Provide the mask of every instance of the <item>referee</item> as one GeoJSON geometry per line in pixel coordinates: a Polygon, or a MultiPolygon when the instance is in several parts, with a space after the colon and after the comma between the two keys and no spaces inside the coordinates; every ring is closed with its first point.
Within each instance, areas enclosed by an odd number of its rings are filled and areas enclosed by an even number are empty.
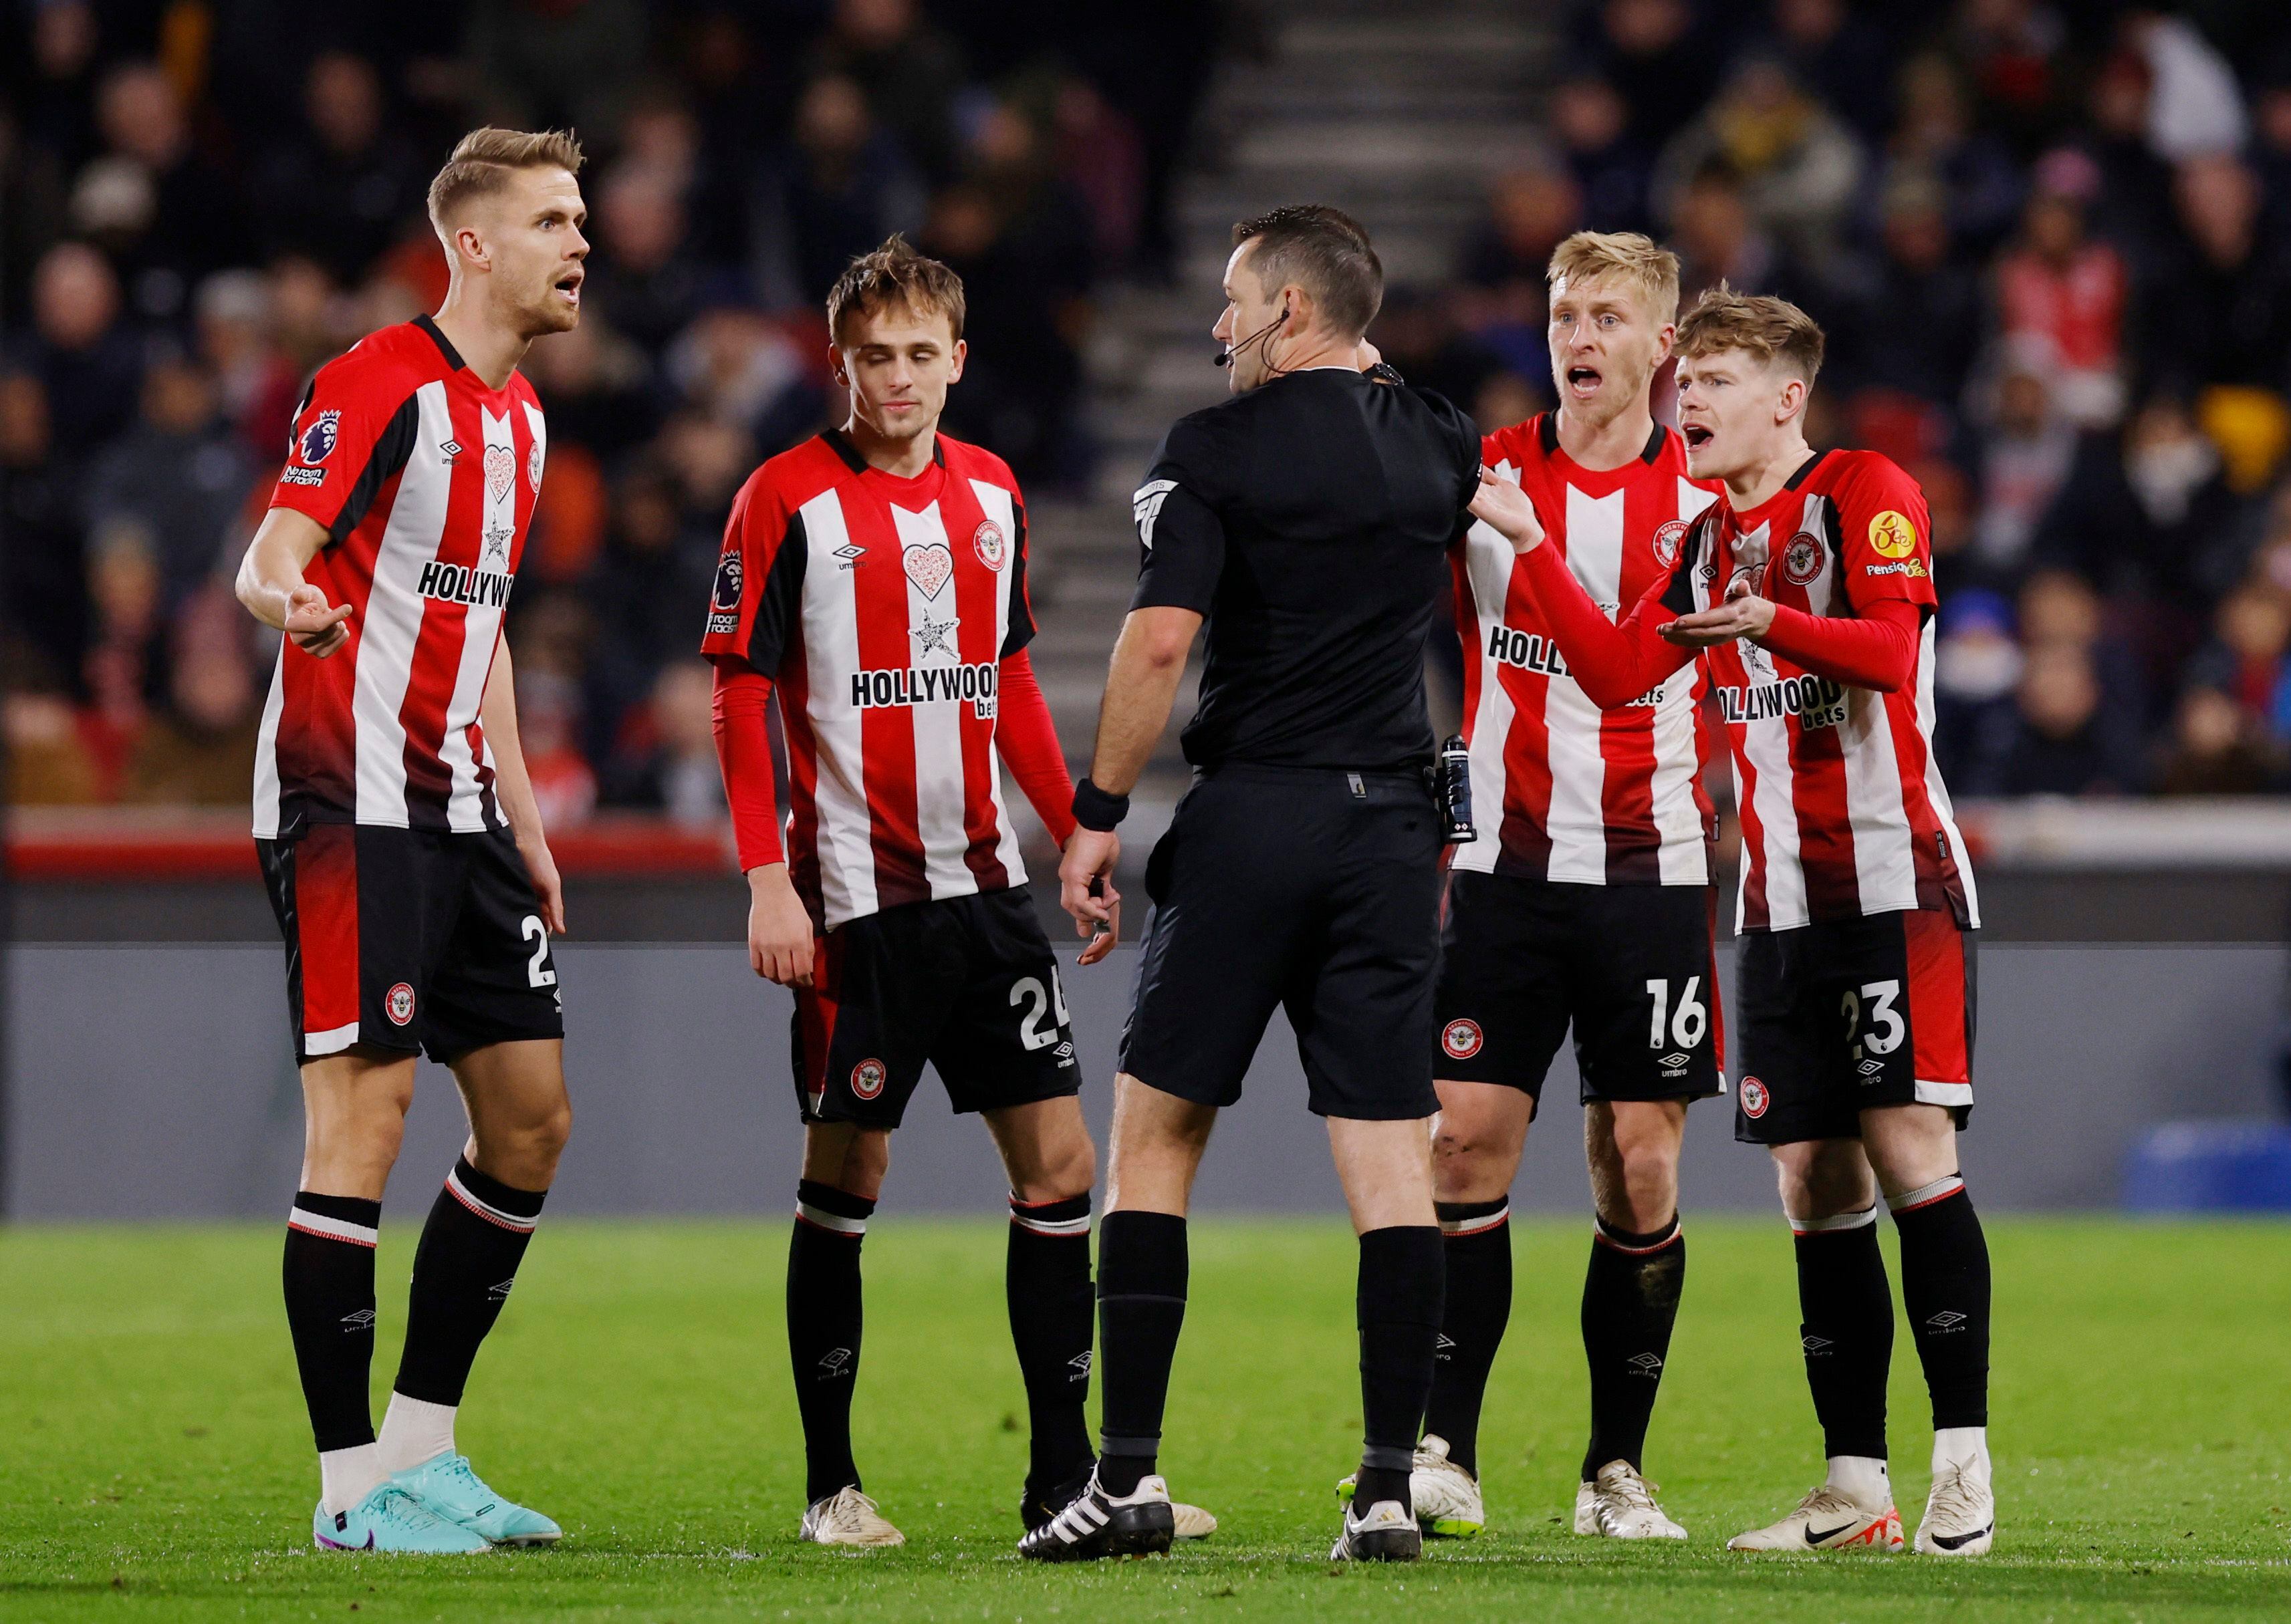
{"type": "Polygon", "coordinates": [[[1421,669],[1446,565],[1477,480],[1479,434],[1466,414],[1377,369],[1363,337],[1382,299],[1382,270],[1365,231],[1334,208],[1287,207],[1237,226],[1217,327],[1234,398],[1178,421],[1135,500],[1142,559],[1139,584],[1112,660],[1091,773],[1075,793],[1076,832],[1061,868],[1064,903],[1098,957],[1119,921],[1113,877],[1127,796],[1165,725],[1194,632],[1210,621],[1200,704],[1182,739],[1196,779],[1146,866],[1151,915],[1134,1010],[1121,1045],[1099,1264],[1104,1457],[1084,1493],[1020,1545],[1029,1557],[1077,1559],[1167,1549],[1172,1518],[1154,1461],[1187,1285],[1187,1196],[1218,1108],[1233,1103],[1274,1006],[1286,1010],[1360,1239],[1358,1309],[1366,1451],[1335,1558],[1412,1559],[1421,1549],[1408,1482],[1442,1316],[1443,1260],[1429,1172],[1438,869],[1443,828],[1427,778],[1434,757],[1421,669]]]}

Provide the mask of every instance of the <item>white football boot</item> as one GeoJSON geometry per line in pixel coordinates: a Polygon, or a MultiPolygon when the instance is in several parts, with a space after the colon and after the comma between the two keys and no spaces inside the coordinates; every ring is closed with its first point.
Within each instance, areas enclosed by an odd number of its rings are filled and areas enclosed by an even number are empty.
{"type": "Polygon", "coordinates": [[[1890,1501],[1880,1509],[1858,1503],[1839,1489],[1826,1483],[1808,1494],[1794,1512],[1771,1526],[1748,1531],[1728,1540],[1729,1550],[1761,1552],[1798,1552],[1868,1550],[1900,1552],[1905,1545],[1898,1510],[1890,1501]]]}
{"type": "Polygon", "coordinates": [[[1944,1458],[1941,1447],[1937,1444],[1931,1492],[1917,1533],[1914,1548],[1918,1553],[1949,1556],[1972,1556],[1985,1554],[1992,1548],[1996,1515],[1990,1458],[1984,1442],[1959,1458],[1944,1458]]]}
{"type": "Polygon", "coordinates": [[[1218,1525],[1215,1516],[1203,1508],[1186,1503],[1171,1501],[1173,1518],[1172,1538],[1176,1540],[1205,1540],[1215,1532],[1218,1525]]]}
{"type": "Polygon", "coordinates": [[[1572,1528],[1578,1535],[1593,1535],[1629,1540],[1659,1539],[1684,1540],[1687,1532],[1664,1514],[1653,1497],[1656,1488],[1627,1462],[1619,1459],[1601,1467],[1596,1478],[1580,1485],[1572,1528]]]}
{"type": "Polygon", "coordinates": [[[805,1511],[798,1539],[827,1546],[856,1548],[877,1548],[904,1545],[904,1534],[882,1517],[875,1502],[855,1485],[848,1485],[833,1495],[816,1502],[805,1511]]]}
{"type": "MultiPolygon", "coordinates": [[[[1481,1489],[1474,1476],[1449,1458],[1449,1443],[1436,1435],[1426,1435],[1413,1454],[1409,1488],[1416,1520],[1424,1533],[1436,1537],[1471,1538],[1483,1532],[1485,1519],[1481,1489]]],[[[1355,1479],[1349,1476],[1340,1481],[1338,1489],[1340,1504],[1351,1505],[1355,1479]]]]}

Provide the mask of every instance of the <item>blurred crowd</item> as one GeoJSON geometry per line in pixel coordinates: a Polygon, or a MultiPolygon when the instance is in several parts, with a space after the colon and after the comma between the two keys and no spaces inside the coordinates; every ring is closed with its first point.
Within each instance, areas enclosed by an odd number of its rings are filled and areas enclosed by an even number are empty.
{"type": "Polygon", "coordinates": [[[1376,335],[1387,356],[1499,424],[1549,404],[1542,275],[1552,245],[1578,227],[1652,231],[1681,252],[1687,299],[1718,281],[1797,300],[1823,322],[1829,346],[1809,427],[1814,443],[1877,448],[1907,466],[1929,495],[1938,569],[1937,740],[1949,785],[1958,796],[2239,793],[2291,788],[2291,11],[2279,0],[2227,0],[2184,9],[2031,0],[1849,4],[1843,0],[1596,0],[1576,8],[1539,160],[1502,178],[1449,286],[1395,291],[1376,335]]]}
{"type": "Polygon", "coordinates": [[[264,508],[309,372],[369,332],[438,305],[446,273],[422,209],[427,183],[461,132],[478,124],[574,127],[584,143],[592,251],[580,329],[535,345],[526,365],[550,412],[551,464],[512,616],[526,751],[552,820],[618,805],[711,820],[721,807],[696,637],[726,511],[749,470],[826,420],[824,292],[850,256],[901,230],[966,276],[973,359],[947,412],[950,431],[993,447],[1034,491],[1085,485],[1092,451],[1080,428],[1081,350],[1105,278],[1168,274],[1168,191],[1214,60],[1225,0],[1079,8],[1037,0],[417,0],[311,8],[261,0],[20,0],[0,10],[0,655],[11,802],[244,803],[274,642],[266,645],[230,596],[228,577],[264,508]]]}

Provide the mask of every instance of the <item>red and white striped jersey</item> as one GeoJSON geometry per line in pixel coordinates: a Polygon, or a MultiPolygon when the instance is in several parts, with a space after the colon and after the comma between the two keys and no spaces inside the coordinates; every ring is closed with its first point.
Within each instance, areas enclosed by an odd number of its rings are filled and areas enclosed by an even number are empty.
{"type": "Polygon", "coordinates": [[[479,724],[480,706],[543,476],[546,430],[536,395],[519,372],[496,391],[467,368],[443,333],[425,316],[371,335],[318,372],[295,416],[292,444],[270,505],[303,513],[327,529],[329,540],[304,572],[336,604],[349,604],[348,643],[323,660],[284,642],[261,719],[253,792],[253,830],[259,838],[293,833],[305,821],[350,822],[468,832],[502,827],[494,793],[494,762],[479,724]]]}
{"type": "Polygon", "coordinates": [[[1025,647],[1035,631],[1025,591],[1025,507],[1009,468],[994,454],[938,435],[933,465],[911,480],[871,468],[841,434],[829,432],[767,461],[741,489],[730,514],[702,646],[710,658],[738,657],[773,682],[779,697],[792,782],[786,837],[792,881],[824,930],[896,905],[996,891],[1026,881],[994,754],[1000,660],[1025,647]]]}
{"type": "MultiPolygon", "coordinates": [[[[1698,672],[1682,670],[1633,706],[1602,713],[1571,676],[1507,541],[1484,523],[1475,523],[1452,552],[1458,628],[1465,652],[1464,722],[1479,841],[1451,848],[1453,868],[1572,883],[1708,884],[1711,811],[1699,777],[1709,748],[1697,703],[1698,672]]],[[[1657,424],[1641,456],[1613,470],[1586,470],[1559,447],[1555,414],[1547,413],[1484,436],[1483,463],[1530,494],[1548,539],[1592,600],[1613,618],[1668,576],[1688,524],[1716,499],[1716,486],[1690,480],[1679,435],[1657,424]]]]}
{"type": "Polygon", "coordinates": [[[1887,694],[1822,678],[1747,640],[1704,651],[1705,671],[1731,740],[1737,771],[1744,857],[1739,917],[1741,930],[1776,930],[1891,911],[1948,908],[1965,929],[1979,925],[1974,881],[1933,752],[1934,595],[1926,501],[1914,479],[1880,453],[1838,450],[1815,455],[1773,499],[1740,515],[1723,503],[1691,531],[1664,604],[1680,614],[1709,608],[1739,572],[1773,604],[1819,616],[1848,616],[1883,600],[1906,601],[1925,610],[1910,681],[1887,694]]]}

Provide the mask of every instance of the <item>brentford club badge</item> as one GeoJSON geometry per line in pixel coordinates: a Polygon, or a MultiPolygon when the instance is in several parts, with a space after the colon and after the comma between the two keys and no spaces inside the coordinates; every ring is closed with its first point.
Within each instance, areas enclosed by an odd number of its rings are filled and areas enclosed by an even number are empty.
{"type": "Polygon", "coordinates": [[[542,484],[544,459],[543,445],[538,439],[531,444],[527,462],[527,470],[529,485],[533,492],[537,495],[542,484]]]}
{"type": "Polygon", "coordinates": [[[887,1068],[880,1060],[871,1058],[863,1060],[854,1067],[849,1080],[851,1090],[855,1096],[863,1100],[872,1100],[882,1093],[887,1078],[887,1068]]]}
{"type": "Polygon", "coordinates": [[[1470,1019],[1459,1019],[1447,1024],[1442,1034],[1442,1048],[1450,1058],[1467,1060],[1478,1052],[1483,1044],[1483,1035],[1478,1024],[1470,1019]]]}
{"type": "Polygon", "coordinates": [[[1802,588],[1812,584],[1821,574],[1823,560],[1821,541],[1811,532],[1801,532],[1792,538],[1782,556],[1782,574],[1789,583],[1802,588]]]}
{"type": "Polygon", "coordinates": [[[980,562],[992,571],[1000,572],[1003,569],[1007,556],[1007,541],[1001,528],[991,519],[982,521],[974,532],[973,540],[974,548],[980,562]]]}
{"type": "Polygon", "coordinates": [[[1653,535],[1652,552],[1659,566],[1667,570],[1676,565],[1684,539],[1689,528],[1688,521],[1676,519],[1661,525],[1653,535]]]}
{"type": "Polygon", "coordinates": [[[396,1025],[403,1027],[410,1023],[415,1010],[415,993],[409,984],[400,982],[390,988],[386,995],[384,1006],[387,1016],[396,1025]]]}
{"type": "Polygon", "coordinates": [[[1754,1119],[1763,1117],[1770,1105],[1770,1095],[1764,1084],[1755,1076],[1744,1076],[1740,1086],[1740,1102],[1745,1116],[1754,1119]]]}

